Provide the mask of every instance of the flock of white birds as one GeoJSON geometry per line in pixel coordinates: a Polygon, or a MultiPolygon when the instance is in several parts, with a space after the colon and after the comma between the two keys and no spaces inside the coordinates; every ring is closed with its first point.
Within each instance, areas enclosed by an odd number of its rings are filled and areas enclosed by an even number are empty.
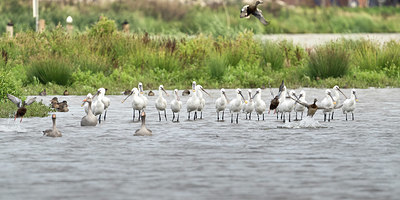
{"type": "MultiPolygon", "coordinates": [[[[277,120],[281,114],[281,118],[285,123],[287,114],[290,122],[291,120],[291,113],[295,111],[297,120],[297,113],[301,113],[301,120],[303,117],[303,113],[307,111],[307,115],[312,117],[317,110],[321,109],[324,115],[324,121],[330,121],[333,117],[334,111],[341,108],[347,119],[347,113],[351,113],[354,121],[354,111],[356,107],[357,98],[355,89],[352,89],[350,99],[342,92],[338,86],[334,86],[332,90],[327,89],[325,92],[325,97],[317,107],[315,98],[314,104],[308,104],[306,100],[306,93],[303,89],[297,97],[295,90],[288,91],[282,82],[279,93],[275,97],[278,101],[274,111],[277,115],[277,120]],[[347,99],[340,103],[340,93],[347,99]]],[[[246,119],[251,119],[252,112],[257,114],[258,121],[262,115],[264,121],[264,115],[267,110],[267,104],[262,98],[262,91],[259,87],[253,95],[251,89],[248,90],[248,97],[246,100],[240,88],[235,90],[236,96],[232,99],[227,99],[226,91],[222,88],[220,91],[220,96],[215,102],[215,107],[218,121],[224,120],[225,111],[228,110],[231,116],[231,123],[238,123],[239,119],[239,113],[246,113],[246,119]]],[[[87,115],[81,119],[81,126],[94,126],[102,121],[102,115],[104,115],[104,120],[106,120],[107,109],[110,104],[110,99],[105,96],[106,89],[100,88],[95,95],[89,93],[84,101],[84,108],[87,115]]],[[[193,81],[191,93],[186,103],[187,119],[191,119],[195,120],[203,117],[202,113],[206,102],[203,93],[211,96],[202,86],[193,81]]],[[[135,121],[135,114],[137,110],[139,114],[137,120],[141,120],[141,112],[143,112],[148,104],[148,100],[144,93],[143,84],[139,83],[137,88],[133,88],[128,96],[121,102],[123,103],[132,95],[133,121],[135,121]]],[[[155,102],[155,106],[159,115],[159,122],[164,117],[167,121],[167,115],[168,103],[163,94],[169,96],[162,84],[159,88],[158,96],[155,102]]],[[[179,115],[182,110],[183,104],[178,94],[178,90],[174,89],[174,98],[169,105],[173,115],[172,121],[179,121],[179,115]]]]}

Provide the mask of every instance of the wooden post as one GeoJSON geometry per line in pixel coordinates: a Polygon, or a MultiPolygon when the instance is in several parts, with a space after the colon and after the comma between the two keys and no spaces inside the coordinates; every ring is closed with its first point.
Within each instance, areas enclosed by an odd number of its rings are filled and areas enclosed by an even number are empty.
{"type": "Polygon", "coordinates": [[[11,22],[7,23],[6,31],[10,38],[14,37],[13,36],[13,28],[14,24],[10,21],[11,22]]]}
{"type": "Polygon", "coordinates": [[[45,29],[45,20],[44,19],[40,19],[39,22],[39,33],[42,33],[45,29]]]}
{"type": "Polygon", "coordinates": [[[122,28],[124,33],[129,33],[129,24],[126,19],[122,24],[122,28]]]}

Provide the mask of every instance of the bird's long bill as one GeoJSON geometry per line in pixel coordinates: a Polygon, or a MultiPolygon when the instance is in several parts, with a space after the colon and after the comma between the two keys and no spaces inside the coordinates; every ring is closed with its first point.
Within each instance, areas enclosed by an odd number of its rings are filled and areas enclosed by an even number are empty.
{"type": "Polygon", "coordinates": [[[241,96],[243,100],[243,101],[247,102],[246,101],[242,93],[240,91],[239,93],[241,96]]]}
{"type": "Polygon", "coordinates": [[[192,91],[195,92],[196,84],[194,83],[192,83],[192,91]]]}
{"type": "MultiPolygon", "coordinates": [[[[298,101],[300,97],[296,97],[298,96],[295,94],[292,95],[295,97],[298,101]]],[[[289,96],[290,96],[290,95],[289,94],[289,96]]]]}
{"type": "Polygon", "coordinates": [[[99,96],[100,91],[96,91],[98,92],[91,98],[94,99],[98,94],[99,96]]]}
{"type": "Polygon", "coordinates": [[[342,93],[345,98],[347,99],[347,97],[338,87],[338,91],[342,93]]]}
{"type": "Polygon", "coordinates": [[[174,91],[174,92],[176,96],[178,101],[180,101],[180,98],[178,94],[178,91],[174,91]]]}
{"type": "Polygon", "coordinates": [[[336,103],[336,102],[331,95],[332,94],[328,94],[331,98],[333,102],[334,106],[336,103]]]}
{"type": "Polygon", "coordinates": [[[225,97],[228,103],[230,101],[228,99],[225,92],[223,92],[223,94],[225,97]]]}
{"type": "Polygon", "coordinates": [[[251,99],[255,99],[253,98],[258,94],[260,93],[257,91],[256,92],[251,98],[251,99]]]}
{"type": "Polygon", "coordinates": [[[121,103],[124,103],[128,97],[129,97],[133,94],[133,90],[126,98],[121,101],[121,103]]]}
{"type": "Polygon", "coordinates": [[[163,87],[162,89],[167,96],[169,96],[169,95],[163,87]]]}
{"type": "Polygon", "coordinates": [[[282,80],[282,82],[280,86],[279,87],[279,92],[283,92],[282,91],[284,87],[284,80],[282,80]]]}
{"type": "Polygon", "coordinates": [[[206,92],[204,88],[200,87],[201,90],[209,96],[211,97],[211,95],[207,92],[206,92]]]}

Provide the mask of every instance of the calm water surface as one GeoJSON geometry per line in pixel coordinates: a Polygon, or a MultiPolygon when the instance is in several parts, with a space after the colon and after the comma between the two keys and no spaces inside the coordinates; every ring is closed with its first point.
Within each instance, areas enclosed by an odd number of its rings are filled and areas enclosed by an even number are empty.
{"type": "MultiPolygon", "coordinates": [[[[181,111],[181,123],[171,123],[172,115],[168,109],[168,121],[158,122],[158,116],[154,106],[156,97],[150,97],[147,112],[148,128],[152,130],[154,135],[150,137],[134,137],[133,133],[141,125],[137,122],[132,122],[131,98],[122,104],[123,96],[110,96],[111,102],[106,121],[95,127],[80,127],[80,120],[85,114],[80,104],[84,97],[80,96],[58,97],[69,102],[70,113],[57,113],[57,126],[64,136],[60,138],[42,137],[42,131],[51,127],[51,118],[26,118],[21,124],[9,119],[0,119],[0,199],[217,199],[397,199],[400,195],[400,98],[400,89],[359,89],[355,121],[345,121],[344,115],[337,110],[333,122],[323,122],[323,115],[319,111],[314,117],[321,124],[321,128],[298,128],[298,122],[284,123],[276,120],[276,116],[271,114],[267,116],[265,121],[257,121],[254,114],[251,121],[245,120],[242,113],[238,124],[231,124],[227,113],[224,122],[217,122],[214,110],[214,102],[219,96],[219,90],[209,90],[211,97],[205,96],[206,105],[202,120],[188,121],[186,112],[181,111]]],[[[315,96],[321,100],[324,96],[324,89],[305,89],[309,103],[315,96]]],[[[268,90],[263,90],[263,99],[269,102],[271,98],[268,90]]],[[[37,97],[47,103],[53,96],[37,97]]],[[[228,97],[234,97],[234,90],[227,90],[228,97]]],[[[184,109],[188,97],[182,97],[184,109]]],[[[174,97],[169,91],[168,103],[174,97]]],[[[350,94],[350,89],[344,89],[345,94],[350,94]]]]}

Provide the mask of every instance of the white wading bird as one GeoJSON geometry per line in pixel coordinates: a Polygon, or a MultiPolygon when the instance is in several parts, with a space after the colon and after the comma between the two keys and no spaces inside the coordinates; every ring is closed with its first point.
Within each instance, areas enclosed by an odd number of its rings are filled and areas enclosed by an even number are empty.
{"type": "Polygon", "coordinates": [[[234,98],[231,102],[230,100],[229,107],[231,115],[231,123],[233,123],[233,116],[235,112],[236,114],[236,123],[238,123],[239,114],[242,109],[242,100],[245,101],[245,100],[240,89],[238,87],[236,90],[236,98],[234,98]]]}
{"type": "Polygon", "coordinates": [[[217,116],[217,121],[219,121],[220,117],[219,118],[219,114],[222,110],[222,120],[224,120],[224,112],[228,103],[227,97],[226,96],[225,89],[223,88],[219,91],[221,92],[221,96],[217,99],[215,103],[217,116]]]}
{"type": "Polygon", "coordinates": [[[171,108],[173,115],[172,121],[174,121],[175,117],[175,113],[177,113],[178,117],[177,115],[177,122],[179,122],[179,113],[182,107],[182,101],[181,103],[180,98],[178,94],[178,89],[175,89],[174,92],[174,96],[175,96],[174,100],[171,101],[171,108]]]}
{"type": "Polygon", "coordinates": [[[162,84],[161,86],[160,84],[159,89],[159,95],[157,99],[156,98],[155,106],[158,112],[159,116],[159,121],[161,121],[161,116],[160,111],[164,111],[165,120],[167,121],[166,110],[167,105],[167,101],[163,98],[162,92],[163,92],[168,96],[169,96],[167,92],[165,90],[162,84]]]}

